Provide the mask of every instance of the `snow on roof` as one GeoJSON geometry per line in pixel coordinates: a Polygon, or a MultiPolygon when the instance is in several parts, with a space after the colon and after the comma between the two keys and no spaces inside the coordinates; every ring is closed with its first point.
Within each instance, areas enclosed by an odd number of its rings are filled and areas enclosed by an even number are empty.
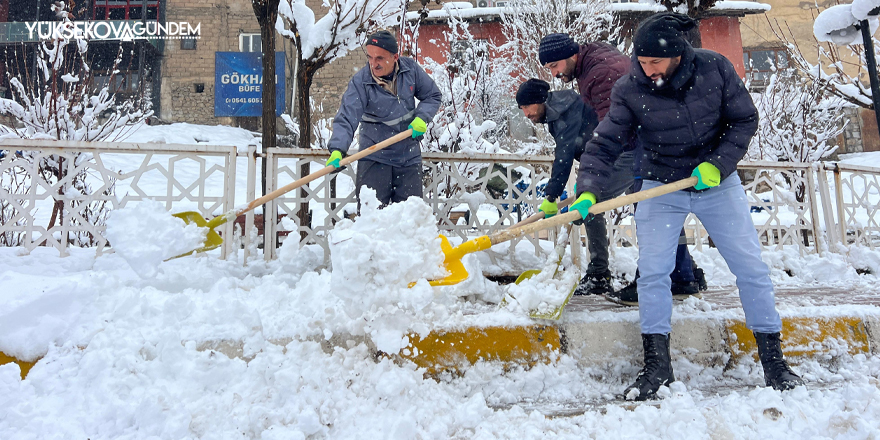
{"type": "MultiPolygon", "coordinates": [[[[445,5],[443,10],[433,10],[428,12],[427,20],[439,20],[449,18],[449,9],[456,9],[455,15],[461,18],[474,18],[483,17],[492,18],[500,16],[503,12],[512,13],[514,9],[507,7],[462,7],[458,6],[446,7],[450,5],[457,5],[464,2],[456,2],[445,5]]],[[[771,10],[771,5],[754,1],[733,1],[722,0],[716,3],[709,11],[739,11],[747,13],[763,13],[771,10]]],[[[612,12],[662,12],[667,10],[663,5],[647,0],[647,1],[623,3],[612,3],[608,6],[612,12]]],[[[419,18],[419,12],[407,12],[406,18],[409,22],[419,18]]],[[[578,11],[587,7],[586,5],[576,5],[571,8],[572,11],[578,11]]],[[[880,0],[867,0],[871,1],[880,1],[880,0]]]]}
{"type": "MultiPolygon", "coordinates": [[[[752,1],[717,1],[710,11],[740,11],[750,13],[762,13],[771,10],[771,5],[752,1]]],[[[663,12],[667,9],[661,4],[649,0],[636,3],[635,2],[623,3],[611,3],[610,7],[613,12],[663,12]]]]}

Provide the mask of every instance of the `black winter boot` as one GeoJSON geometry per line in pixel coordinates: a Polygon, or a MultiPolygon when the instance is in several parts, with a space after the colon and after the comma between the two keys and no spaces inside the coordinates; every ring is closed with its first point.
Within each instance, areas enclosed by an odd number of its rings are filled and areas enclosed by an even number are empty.
{"type": "Polygon", "coordinates": [[[604,271],[606,272],[595,274],[586,274],[580,281],[575,290],[574,295],[604,295],[613,292],[611,283],[612,279],[611,271],[604,271]]]}
{"type": "Polygon", "coordinates": [[[638,306],[637,280],[634,280],[631,284],[617,291],[614,291],[603,296],[607,299],[607,300],[621,305],[630,306],[638,306]]]}
{"type": "Polygon", "coordinates": [[[699,287],[699,291],[705,291],[708,287],[704,272],[701,268],[699,268],[694,265],[693,269],[694,277],[699,287]]]}
{"type": "Polygon", "coordinates": [[[624,399],[641,401],[657,397],[656,393],[662,385],[667,385],[675,380],[671,362],[668,334],[642,334],[644,353],[644,367],[639,373],[635,382],[624,391],[624,399]],[[638,395],[630,396],[632,390],[638,390],[638,395]]]}
{"type": "Polygon", "coordinates": [[[792,389],[798,386],[804,385],[804,380],[792,371],[783,357],[781,346],[781,342],[780,333],[763,333],[753,332],[757,342],[759,357],[763,366],[765,382],[766,386],[771,386],[773,389],[782,391],[792,389]]]}

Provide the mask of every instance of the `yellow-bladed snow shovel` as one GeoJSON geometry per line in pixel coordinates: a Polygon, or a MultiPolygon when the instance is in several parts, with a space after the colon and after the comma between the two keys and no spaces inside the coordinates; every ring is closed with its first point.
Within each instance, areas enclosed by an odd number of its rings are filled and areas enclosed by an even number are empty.
{"type": "MultiPolygon", "coordinates": [[[[295,181],[251,202],[246,206],[233,209],[208,221],[198,212],[190,211],[173,214],[174,216],[182,219],[188,224],[193,223],[200,227],[205,227],[209,228],[204,246],[172,258],[178,258],[196,253],[208,251],[219,247],[223,240],[214,229],[215,228],[276,198],[292,190],[307,184],[316,179],[331,173],[338,168],[328,165],[320,170],[295,181]]],[[[411,137],[413,129],[409,129],[388,139],[340,160],[340,167],[351,163],[391,145],[411,137]]]]}
{"type": "MultiPolygon", "coordinates": [[[[525,226],[545,218],[545,214],[543,211],[539,211],[507,229],[512,229],[525,226]]],[[[516,280],[514,284],[518,284],[522,281],[531,278],[542,271],[539,269],[525,270],[516,280]]],[[[570,205],[574,201],[575,197],[569,197],[557,203],[558,210],[560,210],[570,205]]],[[[560,255],[557,261],[556,270],[557,272],[562,260],[562,255],[560,255]]],[[[564,255],[564,246],[562,249],[564,255]]],[[[569,227],[569,234],[571,229],[569,227]]]]}
{"type": "MultiPolygon", "coordinates": [[[[429,281],[432,286],[454,285],[466,279],[469,276],[460,259],[465,255],[474,252],[488,249],[493,245],[505,242],[539,230],[554,227],[580,219],[580,213],[576,211],[571,211],[567,213],[559,215],[517,228],[500,231],[490,235],[485,235],[463,243],[453,248],[444,236],[440,236],[442,241],[441,248],[445,254],[444,265],[449,275],[443,279],[429,281]]],[[[694,187],[698,182],[697,176],[689,178],[650,189],[622,196],[590,206],[589,213],[596,214],[690,187],[694,187]]]]}
{"type": "MultiPolygon", "coordinates": [[[[551,278],[556,278],[559,272],[568,242],[569,242],[573,224],[569,224],[564,227],[566,232],[560,236],[560,240],[557,244],[554,250],[555,256],[555,262],[547,265],[546,269],[550,270],[550,267],[555,267],[551,278]]],[[[577,277],[569,290],[563,302],[552,310],[548,311],[540,310],[530,310],[529,316],[536,319],[540,319],[557,320],[561,317],[563,308],[567,305],[577,285],[577,277]]],[[[529,270],[524,272],[516,279],[515,284],[519,284],[541,273],[541,270],[529,270]]],[[[503,298],[499,304],[499,308],[507,308],[507,301],[503,298]]],[[[513,296],[508,291],[508,295],[513,296]]]]}

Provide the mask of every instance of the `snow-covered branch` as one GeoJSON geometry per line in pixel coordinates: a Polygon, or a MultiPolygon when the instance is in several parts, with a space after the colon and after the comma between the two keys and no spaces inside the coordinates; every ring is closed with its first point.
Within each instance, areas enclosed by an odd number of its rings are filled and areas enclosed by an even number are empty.
{"type": "MultiPolygon", "coordinates": [[[[60,38],[37,44],[37,78],[23,73],[10,78],[11,99],[0,98],[0,113],[8,114],[16,121],[15,127],[9,127],[10,135],[26,139],[37,138],[61,140],[88,141],[116,140],[124,137],[143,123],[152,113],[149,100],[144,99],[143,93],[133,97],[122,97],[110,89],[116,82],[123,56],[122,46],[112,68],[108,84],[95,85],[93,72],[87,58],[88,41],[84,39],[73,40],[60,38]]],[[[70,20],[63,9],[58,9],[59,16],[65,21],[70,20]]]]}
{"type": "MultiPolygon", "coordinates": [[[[809,48],[804,49],[797,41],[787,23],[768,18],[768,22],[775,35],[785,46],[789,55],[790,65],[802,74],[809,77],[817,83],[830,89],[832,93],[852,104],[869,109],[873,109],[872,96],[868,80],[864,47],[860,35],[852,44],[845,46],[837,46],[828,40],[823,42],[814,39],[809,48]],[[811,53],[811,57],[816,59],[816,63],[810,62],[804,54],[811,53]]],[[[877,39],[873,37],[873,43],[875,50],[875,57],[880,44],[877,39]]]]}
{"type": "Polygon", "coordinates": [[[540,40],[545,36],[552,33],[568,33],[575,41],[582,43],[601,41],[612,43],[617,41],[621,26],[609,9],[610,2],[603,0],[589,2],[574,0],[513,0],[502,13],[503,32],[508,41],[500,48],[513,65],[515,71],[522,72],[523,79],[531,77],[552,80],[547,69],[540,65],[537,56],[540,40]]]}
{"type": "Polygon", "coordinates": [[[834,95],[826,85],[799,74],[793,69],[786,69],[773,74],[765,90],[754,97],[760,116],[759,128],[750,145],[747,158],[751,160],[803,162],[807,163],[816,162],[834,152],[838,147],[835,142],[837,136],[843,132],[845,125],[840,122],[846,104],[844,100],[834,95]]]}

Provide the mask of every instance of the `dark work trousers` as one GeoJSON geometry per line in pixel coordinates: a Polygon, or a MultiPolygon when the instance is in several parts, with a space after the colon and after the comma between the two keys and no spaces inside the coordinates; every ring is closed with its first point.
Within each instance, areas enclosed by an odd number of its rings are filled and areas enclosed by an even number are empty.
{"type": "MultiPolygon", "coordinates": [[[[673,272],[669,275],[672,282],[678,284],[686,284],[696,281],[693,270],[694,263],[687,246],[687,237],[684,227],[681,228],[678,245],[676,249],[675,266],[673,272]]],[[[633,184],[631,192],[638,192],[641,188],[642,180],[637,178],[633,184]]],[[[639,279],[639,270],[636,271],[635,279],[639,279]]]]}
{"type": "Polygon", "coordinates": [[[375,190],[379,201],[384,206],[393,203],[401,202],[412,196],[422,197],[423,193],[421,171],[421,163],[409,166],[397,167],[363,159],[357,163],[356,183],[357,195],[359,201],[361,187],[366,186],[375,190]]]}
{"type": "MultiPolygon", "coordinates": [[[[590,258],[586,273],[588,275],[602,275],[609,270],[609,244],[608,233],[604,214],[597,214],[588,217],[584,222],[587,236],[587,242],[590,258]]],[[[616,161],[606,187],[597,198],[597,202],[602,202],[620,196],[634,185],[633,178],[633,152],[625,152],[616,161]]]]}

